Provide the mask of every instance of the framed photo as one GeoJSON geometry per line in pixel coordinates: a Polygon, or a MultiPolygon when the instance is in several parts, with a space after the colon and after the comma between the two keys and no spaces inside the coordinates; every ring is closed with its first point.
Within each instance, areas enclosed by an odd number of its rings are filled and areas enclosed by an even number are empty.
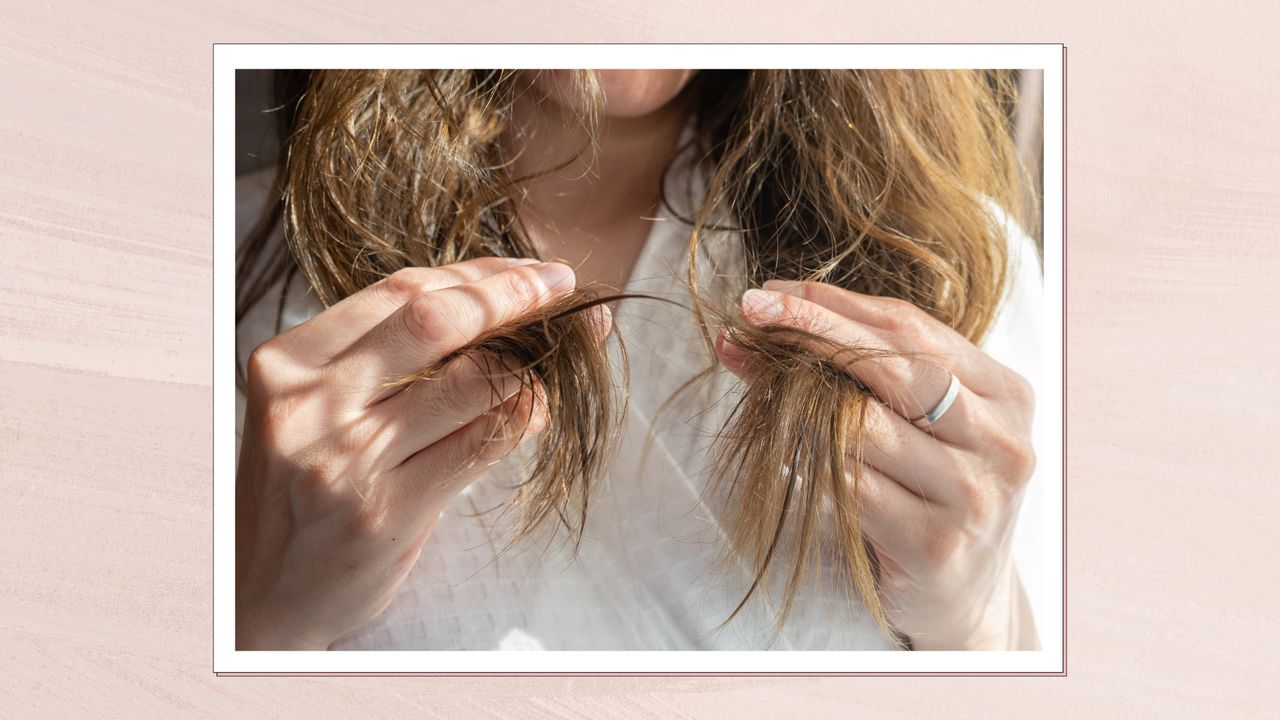
{"type": "Polygon", "coordinates": [[[1065,674],[1065,48],[1060,45],[218,45],[214,47],[215,290],[214,669],[218,674],[1065,674]],[[461,421],[439,419],[456,401],[432,394],[473,348],[523,354],[522,381],[461,421]],[[499,424],[545,412],[552,440],[540,435],[463,473],[451,441],[506,407],[499,424]],[[415,383],[384,389],[383,354],[427,337],[415,383]],[[487,294],[523,278],[544,291],[521,309],[555,309],[526,323],[487,294]],[[985,614],[1019,617],[1023,629],[993,640],[985,614]],[[373,406],[415,391],[420,399],[376,415],[373,406]],[[408,321],[426,321],[435,331],[395,339],[408,321]],[[559,288],[578,303],[566,311],[546,298],[559,288]],[[601,320],[547,330],[574,313],[601,320]],[[364,550],[336,547],[342,526],[364,550]],[[803,319],[808,335],[776,335],[803,319]],[[586,334],[603,326],[598,355],[586,334]],[[555,147],[577,147],[562,163],[555,147]]]}

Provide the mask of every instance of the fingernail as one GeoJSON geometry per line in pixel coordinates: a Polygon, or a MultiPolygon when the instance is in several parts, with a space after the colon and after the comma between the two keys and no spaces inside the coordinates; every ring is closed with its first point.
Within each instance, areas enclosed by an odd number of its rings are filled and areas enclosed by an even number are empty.
{"type": "Polygon", "coordinates": [[[748,313],[762,320],[770,320],[778,318],[781,314],[783,309],[781,297],[778,293],[755,289],[750,289],[743,294],[743,303],[748,313]]]}
{"type": "Polygon", "coordinates": [[[560,263],[543,263],[534,266],[534,270],[539,274],[549,289],[554,290],[565,290],[572,289],[575,284],[575,278],[573,270],[567,265],[560,263]]]}
{"type": "Polygon", "coordinates": [[[762,287],[765,289],[787,294],[789,294],[798,289],[802,286],[802,282],[773,279],[765,282],[762,287]]]}
{"type": "Polygon", "coordinates": [[[507,258],[508,262],[513,266],[525,266],[537,264],[541,262],[540,260],[532,258],[513,258],[515,259],[507,258]]]}

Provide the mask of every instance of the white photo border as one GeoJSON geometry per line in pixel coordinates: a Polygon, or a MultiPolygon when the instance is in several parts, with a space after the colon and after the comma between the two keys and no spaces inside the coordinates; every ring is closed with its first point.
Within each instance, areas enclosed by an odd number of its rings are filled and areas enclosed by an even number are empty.
{"type": "Polygon", "coordinates": [[[1064,373],[1065,227],[1065,46],[1058,44],[552,44],[215,44],[213,48],[214,118],[214,457],[213,670],[218,674],[498,674],[820,675],[825,674],[1066,675],[1065,585],[1065,377],[1064,373]],[[1063,389],[1038,400],[1038,424],[1043,435],[1040,478],[1044,481],[1043,565],[1061,572],[1044,572],[1044,617],[1035,618],[1043,650],[1014,652],[735,651],[236,651],[234,618],[235,368],[235,72],[240,69],[427,68],[502,68],[798,68],[922,69],[939,68],[1036,69],[1043,70],[1043,122],[1044,374],[1047,386],[1063,389]]]}

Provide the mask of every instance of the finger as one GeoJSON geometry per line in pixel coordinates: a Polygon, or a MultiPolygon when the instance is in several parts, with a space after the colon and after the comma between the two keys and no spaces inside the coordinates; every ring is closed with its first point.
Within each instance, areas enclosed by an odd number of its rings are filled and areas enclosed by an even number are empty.
{"type": "Polygon", "coordinates": [[[928,500],[917,497],[876,469],[865,464],[860,467],[860,475],[853,489],[858,501],[859,525],[862,532],[875,544],[889,550],[894,557],[908,556],[929,527],[931,517],[936,510],[932,508],[928,500]]]}
{"type": "Polygon", "coordinates": [[[716,337],[714,345],[718,358],[725,367],[744,381],[749,383],[757,377],[760,369],[752,353],[736,345],[727,337],[724,332],[716,337]]]}
{"type": "Polygon", "coordinates": [[[406,502],[428,514],[438,512],[481,473],[504,458],[519,445],[536,437],[545,427],[547,420],[545,403],[533,390],[525,389],[438,442],[416,453],[389,474],[395,491],[406,502]]]}
{"type": "Polygon", "coordinates": [[[395,429],[387,436],[384,466],[395,467],[419,451],[443,439],[491,409],[516,395],[524,386],[515,361],[484,354],[469,354],[453,358],[437,372],[414,383],[384,402],[378,403],[366,411],[374,424],[395,429]]]}
{"type": "Polygon", "coordinates": [[[916,337],[928,337],[928,345],[939,348],[946,358],[942,364],[958,378],[965,388],[978,396],[989,405],[996,404],[1004,408],[1020,411],[1023,423],[1029,423],[1034,403],[1034,391],[1026,379],[1001,363],[949,326],[933,317],[916,305],[900,299],[863,294],[824,283],[805,283],[771,280],[763,284],[765,288],[813,302],[838,314],[884,330],[907,341],[916,337]]]}
{"type": "Polygon", "coordinates": [[[289,344],[305,357],[313,357],[317,365],[326,362],[347,348],[376,325],[418,295],[478,280],[514,267],[535,264],[537,259],[484,257],[440,267],[416,267],[404,268],[334,304],[310,320],[281,334],[278,339],[289,344]]]}
{"type": "Polygon", "coordinates": [[[862,294],[825,283],[771,280],[764,283],[762,288],[814,303],[835,313],[875,329],[885,337],[898,338],[903,345],[927,347],[946,357],[946,364],[970,389],[982,395],[1000,389],[991,385],[990,380],[1000,377],[998,363],[966,338],[913,303],[900,299],[862,294]]]}
{"type": "MultiPolygon", "coordinates": [[[[955,504],[964,500],[964,495],[952,480],[962,476],[955,450],[916,428],[899,415],[878,402],[871,402],[867,408],[864,440],[860,459],[914,495],[943,504],[955,504]]],[[[735,345],[722,334],[715,339],[717,355],[726,368],[747,382],[753,381],[759,370],[750,352],[735,345]]]]}
{"type": "MultiPolygon", "coordinates": [[[[951,379],[951,372],[927,357],[938,354],[927,344],[912,347],[878,329],[840,315],[807,300],[765,290],[750,290],[744,295],[742,311],[748,320],[759,325],[778,325],[798,328],[822,337],[823,341],[800,337],[797,342],[831,361],[859,379],[898,414],[907,419],[916,419],[930,412],[947,393],[951,379]]],[[[928,430],[944,441],[970,445],[981,440],[981,426],[975,427],[958,420],[973,419],[979,398],[962,386],[944,421],[932,424],[928,430]]]]}
{"type": "Polygon", "coordinates": [[[914,495],[939,504],[958,505],[966,499],[964,483],[957,480],[965,477],[966,473],[960,461],[959,451],[929,436],[883,405],[872,402],[867,408],[861,460],[914,495]]]}
{"type": "Polygon", "coordinates": [[[493,327],[506,323],[571,291],[575,283],[573,270],[560,262],[511,268],[478,280],[418,295],[367,333],[348,350],[335,358],[331,368],[336,376],[353,385],[354,392],[367,406],[390,397],[389,384],[432,366],[451,353],[465,346],[493,327]]]}

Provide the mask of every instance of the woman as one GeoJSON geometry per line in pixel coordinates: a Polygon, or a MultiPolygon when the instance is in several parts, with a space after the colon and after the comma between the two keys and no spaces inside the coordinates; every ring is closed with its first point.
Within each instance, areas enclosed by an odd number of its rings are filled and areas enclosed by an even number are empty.
{"type": "MultiPolygon", "coordinates": [[[[1022,494],[1033,473],[1031,385],[977,343],[1007,349],[1033,328],[1038,276],[1027,238],[993,209],[1017,206],[1015,166],[995,95],[980,72],[674,71],[313,73],[288,92],[297,101],[280,191],[240,255],[239,346],[246,371],[237,495],[237,646],[241,649],[757,649],[1025,649],[1037,647],[1033,620],[1010,552],[1022,494]],[[584,358],[596,347],[620,361],[619,337],[628,343],[630,403],[617,436],[617,453],[592,491],[573,546],[497,511],[527,472],[533,439],[548,431],[548,389],[456,356],[459,351],[588,284],[670,300],[625,299],[585,310],[584,358]],[[787,326],[807,332],[779,354],[822,358],[822,364],[859,392],[826,394],[827,405],[860,399],[854,453],[839,453],[852,504],[846,514],[840,490],[803,494],[806,522],[790,522],[797,493],[819,486],[791,470],[784,501],[745,511],[759,494],[735,486],[753,450],[724,432],[745,411],[722,398],[792,377],[752,337],[787,326]],[[388,384],[430,366],[433,383],[388,384]],[[288,229],[289,256],[275,222],[282,208],[288,229]]],[[[786,423],[756,416],[745,437],[765,447],[786,423]]]]}

